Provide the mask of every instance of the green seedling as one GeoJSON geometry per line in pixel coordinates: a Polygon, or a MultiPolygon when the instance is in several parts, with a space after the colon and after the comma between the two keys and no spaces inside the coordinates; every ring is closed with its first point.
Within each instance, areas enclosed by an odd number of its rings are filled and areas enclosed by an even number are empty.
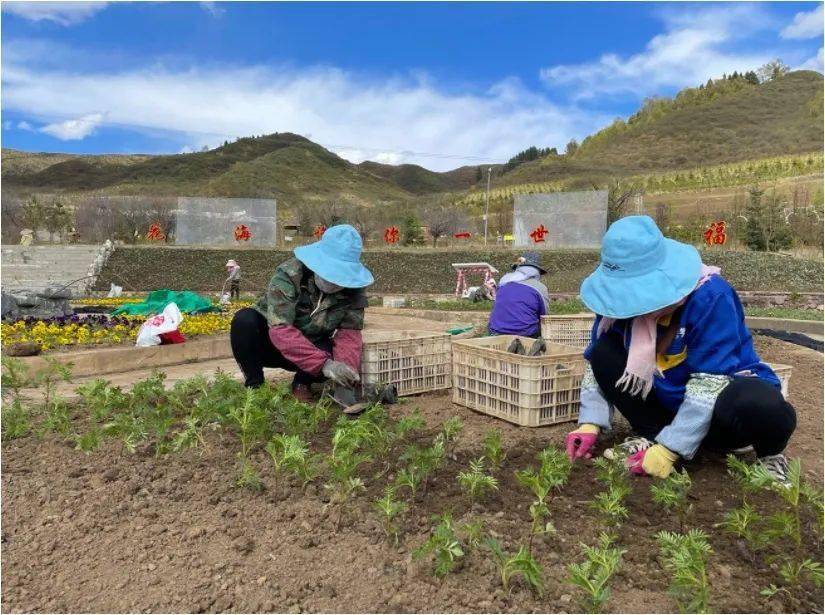
{"type": "Polygon", "coordinates": [[[564,453],[553,447],[549,447],[539,453],[538,458],[541,463],[539,470],[529,468],[515,473],[518,482],[530,490],[535,499],[529,508],[531,519],[531,532],[528,544],[528,550],[532,555],[532,548],[534,536],[544,534],[554,534],[556,530],[549,518],[550,514],[547,499],[552,491],[564,485],[568,479],[571,469],[571,464],[564,453]]]}
{"type": "Polygon", "coordinates": [[[707,571],[707,560],[713,552],[708,541],[708,536],[701,530],[693,529],[684,534],[662,531],[656,534],[656,539],[659,544],[665,567],[672,574],[671,592],[683,613],[707,613],[709,609],[710,593],[707,571]]]}
{"type": "Polygon", "coordinates": [[[146,439],[148,434],[147,430],[143,421],[140,417],[134,415],[130,412],[124,412],[114,415],[111,420],[103,425],[103,431],[106,436],[116,438],[120,440],[124,450],[130,453],[135,453],[138,444],[146,439]]]}
{"type": "Polygon", "coordinates": [[[817,587],[822,587],[823,583],[823,565],[820,563],[807,558],[801,562],[793,561],[785,561],[780,568],[779,574],[788,586],[792,587],[801,585],[806,578],[817,587]]]}
{"type": "Polygon", "coordinates": [[[460,533],[463,535],[465,543],[469,550],[476,549],[480,547],[483,541],[484,526],[483,521],[478,520],[463,523],[460,529],[460,533]]]}
{"type": "Polygon", "coordinates": [[[610,580],[619,568],[621,563],[621,557],[627,551],[612,546],[612,539],[607,533],[601,533],[597,547],[592,547],[582,543],[581,546],[585,561],[581,563],[573,563],[568,566],[570,576],[568,581],[585,592],[582,604],[583,609],[591,613],[597,613],[602,611],[610,596],[610,580]]]}
{"type": "Polygon", "coordinates": [[[435,563],[434,574],[438,577],[443,577],[453,570],[465,554],[453,524],[451,514],[445,513],[440,517],[434,517],[440,520],[428,540],[412,553],[416,559],[432,555],[435,563]]]}
{"type": "Polygon", "coordinates": [[[76,444],[76,448],[84,453],[89,454],[97,449],[101,446],[103,437],[103,431],[99,426],[94,425],[86,432],[75,437],[76,444]]]}
{"type": "Polygon", "coordinates": [[[205,446],[205,440],[203,436],[203,431],[204,427],[201,423],[199,416],[193,414],[184,418],[183,428],[178,431],[171,443],[171,447],[176,453],[186,449],[201,446],[205,446]]]}
{"type": "Polygon", "coordinates": [[[241,445],[241,449],[238,454],[240,462],[240,472],[237,482],[238,486],[246,487],[256,491],[262,489],[262,481],[249,461],[249,456],[253,449],[264,441],[270,429],[269,416],[265,409],[259,402],[260,389],[248,389],[243,403],[230,410],[229,417],[235,429],[241,445]]]}
{"type": "Polygon", "coordinates": [[[236,482],[236,486],[253,491],[262,491],[264,487],[263,483],[258,473],[254,468],[249,460],[245,458],[241,460],[241,467],[236,482]]]}
{"type": "Polygon", "coordinates": [[[450,446],[457,438],[463,429],[463,423],[460,417],[454,416],[443,423],[440,432],[436,436],[434,440],[434,445],[443,449],[443,457],[449,456],[450,451],[450,446]]]}
{"type": "Polygon", "coordinates": [[[426,491],[428,477],[443,463],[445,453],[442,440],[437,437],[435,442],[431,446],[424,448],[413,445],[408,446],[399,459],[407,465],[398,472],[396,483],[397,487],[407,487],[410,491],[413,502],[419,489],[426,491]]]}
{"type": "Polygon", "coordinates": [[[3,403],[0,415],[0,422],[2,425],[2,440],[7,441],[26,436],[31,432],[32,426],[32,417],[29,408],[23,404],[21,400],[16,398],[3,403]]]}
{"type": "Polygon", "coordinates": [[[540,596],[543,592],[543,570],[541,566],[530,553],[528,547],[520,546],[516,554],[512,555],[506,553],[496,539],[491,537],[484,541],[492,553],[499,570],[503,588],[509,593],[512,579],[521,577],[530,589],[540,596]]]}
{"type": "Polygon", "coordinates": [[[470,461],[470,470],[458,473],[458,481],[463,491],[469,495],[472,502],[475,502],[491,492],[498,489],[498,480],[492,476],[485,473],[484,462],[484,456],[474,461],[470,461]]]}
{"type": "Polygon", "coordinates": [[[392,540],[394,545],[398,547],[400,529],[398,525],[397,520],[408,510],[408,506],[406,502],[395,499],[395,491],[393,487],[389,486],[385,488],[384,497],[378,499],[373,502],[373,506],[382,514],[382,525],[387,538],[392,540]]]}
{"type": "Polygon", "coordinates": [[[501,467],[507,455],[503,448],[501,432],[496,429],[486,432],[483,442],[484,457],[489,460],[492,470],[497,470],[501,467]]]}
{"type": "Polygon", "coordinates": [[[361,447],[369,447],[371,431],[366,424],[358,420],[352,421],[343,417],[339,421],[332,438],[333,448],[327,460],[327,465],[329,473],[329,482],[324,485],[331,493],[329,506],[338,508],[336,527],[339,527],[349,502],[356,493],[366,490],[365,484],[362,479],[356,476],[359,466],[372,460],[370,455],[361,451],[361,447]]]}
{"type": "Polygon", "coordinates": [[[79,386],[76,389],[89,413],[90,418],[96,422],[108,421],[115,413],[125,411],[129,404],[129,396],[118,387],[111,386],[108,381],[99,378],[79,386]]]}
{"type": "Polygon", "coordinates": [[[301,480],[303,488],[319,474],[316,461],[309,453],[309,445],[297,435],[288,436],[283,434],[276,434],[267,445],[266,449],[272,459],[276,472],[276,477],[280,476],[285,470],[291,472],[301,480]]]}
{"type": "Polygon", "coordinates": [[[763,521],[763,516],[746,500],[740,507],[730,510],[723,516],[723,521],[717,524],[724,532],[731,534],[744,541],[753,552],[757,552],[763,549],[769,542],[768,537],[761,531],[760,527],[763,521]]]}
{"type": "Polygon", "coordinates": [[[624,502],[631,489],[628,474],[621,459],[609,459],[602,457],[594,461],[597,471],[597,480],[605,486],[606,490],[596,495],[591,505],[600,515],[608,530],[607,534],[613,541],[617,540],[619,530],[624,522],[629,517],[629,512],[624,502]]]}
{"type": "Polygon", "coordinates": [[[689,495],[692,482],[686,470],[682,468],[681,472],[673,472],[665,479],[657,481],[651,485],[652,500],[663,507],[669,512],[675,512],[680,523],[680,531],[684,532],[687,517],[692,509],[692,505],[689,501],[689,495]]]}
{"type": "Polygon", "coordinates": [[[0,365],[2,365],[2,372],[0,372],[0,384],[3,396],[7,399],[18,400],[22,400],[22,389],[33,385],[28,367],[21,359],[5,356],[0,359],[0,365]]]}
{"type": "Polygon", "coordinates": [[[32,383],[42,389],[43,401],[41,409],[44,417],[41,427],[41,433],[52,431],[67,435],[71,428],[71,421],[69,408],[65,401],[58,397],[56,391],[57,386],[60,381],[67,382],[71,380],[71,364],[65,365],[50,357],[44,357],[46,365],[33,376],[32,383]]]}

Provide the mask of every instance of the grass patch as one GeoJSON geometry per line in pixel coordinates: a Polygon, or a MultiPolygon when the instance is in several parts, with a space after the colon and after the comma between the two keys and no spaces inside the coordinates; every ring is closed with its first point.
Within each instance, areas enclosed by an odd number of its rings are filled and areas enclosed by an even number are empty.
{"type": "Polygon", "coordinates": [[[775,307],[749,307],[744,309],[748,316],[759,317],[766,317],[818,321],[823,321],[823,311],[817,309],[797,308],[775,307]]]}

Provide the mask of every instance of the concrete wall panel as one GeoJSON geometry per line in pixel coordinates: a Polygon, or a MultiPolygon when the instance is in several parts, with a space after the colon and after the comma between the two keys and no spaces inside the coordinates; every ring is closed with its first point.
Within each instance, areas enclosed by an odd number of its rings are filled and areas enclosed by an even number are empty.
{"type": "Polygon", "coordinates": [[[277,211],[275,199],[183,197],[179,197],[176,214],[177,224],[175,243],[179,245],[200,245],[219,246],[242,245],[265,247],[274,247],[277,241],[276,215],[277,211]],[[238,225],[244,225],[249,229],[251,236],[248,241],[236,241],[234,233],[238,225]]]}
{"type": "Polygon", "coordinates": [[[562,248],[598,248],[606,228],[608,194],[607,190],[593,191],[567,192],[516,195],[514,205],[514,226],[515,246],[539,249],[562,248]],[[544,241],[537,242],[529,234],[542,225],[548,232],[544,236],[544,241]]]}

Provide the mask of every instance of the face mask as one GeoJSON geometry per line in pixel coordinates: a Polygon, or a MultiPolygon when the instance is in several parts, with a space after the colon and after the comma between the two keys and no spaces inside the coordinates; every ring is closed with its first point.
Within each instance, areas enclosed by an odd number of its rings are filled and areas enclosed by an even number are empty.
{"type": "Polygon", "coordinates": [[[319,290],[326,294],[333,294],[339,292],[344,288],[341,286],[337,285],[322,278],[316,274],[314,277],[315,283],[319,290]]]}

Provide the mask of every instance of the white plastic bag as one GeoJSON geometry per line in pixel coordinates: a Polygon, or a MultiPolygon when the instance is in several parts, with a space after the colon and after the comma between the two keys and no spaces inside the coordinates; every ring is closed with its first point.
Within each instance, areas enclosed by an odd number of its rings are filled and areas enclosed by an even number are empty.
{"type": "Polygon", "coordinates": [[[222,305],[229,305],[231,301],[231,297],[229,292],[224,292],[220,297],[219,303],[222,305]]]}
{"type": "Polygon", "coordinates": [[[175,302],[172,302],[167,305],[161,314],[151,317],[144,322],[139,331],[137,337],[136,346],[141,347],[160,345],[161,341],[159,335],[177,330],[184,317],[175,302]]]}
{"type": "Polygon", "coordinates": [[[107,297],[112,298],[120,297],[122,294],[123,288],[112,283],[110,285],[110,290],[107,297]]]}

